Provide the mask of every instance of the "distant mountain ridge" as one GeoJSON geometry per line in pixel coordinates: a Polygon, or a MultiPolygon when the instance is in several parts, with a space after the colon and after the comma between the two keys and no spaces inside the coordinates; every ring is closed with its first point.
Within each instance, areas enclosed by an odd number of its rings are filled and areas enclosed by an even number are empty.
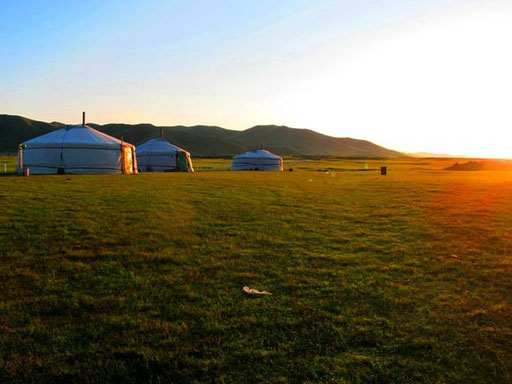
{"type": "MultiPolygon", "coordinates": [[[[184,126],[169,126],[159,127],[148,123],[131,125],[119,123],[100,125],[92,123],[87,124],[92,127],[107,134],[134,144],[139,145],[152,138],[159,137],[162,129],[165,138],[172,143],[190,151],[193,156],[231,156],[252,149],[259,148],[262,143],[266,149],[281,155],[308,156],[359,157],[391,158],[396,157],[406,157],[407,155],[382,147],[368,141],[349,138],[338,138],[329,136],[307,129],[290,128],[285,126],[267,125],[256,126],[243,131],[231,130],[216,126],[209,126],[201,125],[188,127],[184,126]]],[[[63,127],[65,125],[57,122],[47,123],[33,120],[20,116],[0,115],[0,152],[14,152],[20,143],[27,140],[63,127]]]]}
{"type": "Polygon", "coordinates": [[[49,123],[32,120],[24,117],[8,115],[0,115],[0,151],[5,152],[11,152],[15,151],[20,143],[31,138],[44,134],[62,127],[62,124],[54,122],[53,123],[49,123]]]}
{"type": "Polygon", "coordinates": [[[420,152],[408,153],[410,152],[406,153],[406,154],[412,157],[419,158],[467,158],[468,156],[461,155],[457,155],[444,153],[440,153],[420,152]]]}

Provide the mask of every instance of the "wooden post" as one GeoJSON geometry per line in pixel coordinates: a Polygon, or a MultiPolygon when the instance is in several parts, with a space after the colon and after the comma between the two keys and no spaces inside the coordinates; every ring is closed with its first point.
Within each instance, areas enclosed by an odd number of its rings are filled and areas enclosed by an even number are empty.
{"type": "Polygon", "coordinates": [[[83,112],[82,126],[85,127],[85,112],[83,112]]]}
{"type": "Polygon", "coordinates": [[[18,171],[19,175],[22,175],[23,173],[23,149],[21,145],[20,145],[18,149],[18,171]]]}
{"type": "Polygon", "coordinates": [[[387,168],[386,166],[382,166],[381,169],[381,175],[387,175],[387,168]]]}

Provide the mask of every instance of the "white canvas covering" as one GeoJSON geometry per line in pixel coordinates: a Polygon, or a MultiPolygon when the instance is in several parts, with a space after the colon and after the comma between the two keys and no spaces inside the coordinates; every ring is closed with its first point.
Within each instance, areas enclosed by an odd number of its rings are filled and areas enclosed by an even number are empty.
{"type": "Polygon", "coordinates": [[[170,143],[163,138],[155,138],[137,147],[137,160],[140,172],[162,172],[171,171],[194,172],[190,157],[190,153],[185,150],[170,143]]]}
{"type": "Polygon", "coordinates": [[[254,150],[238,155],[233,158],[232,165],[231,169],[235,171],[238,170],[250,170],[273,171],[283,171],[283,161],[281,157],[277,155],[273,154],[266,150],[260,149],[258,150],[254,150]]]}
{"type": "Polygon", "coordinates": [[[97,173],[137,173],[135,151],[135,147],[85,125],[75,125],[60,129],[27,141],[21,144],[18,156],[18,169],[21,173],[20,164],[24,170],[28,168],[31,174],[54,174],[59,173],[74,174],[97,173]]]}

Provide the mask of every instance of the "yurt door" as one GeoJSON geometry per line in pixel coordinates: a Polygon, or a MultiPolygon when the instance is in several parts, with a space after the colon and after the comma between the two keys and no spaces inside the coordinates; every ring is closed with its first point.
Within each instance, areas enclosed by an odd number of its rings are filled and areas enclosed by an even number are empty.
{"type": "Polygon", "coordinates": [[[187,160],[186,153],[184,152],[179,152],[178,155],[178,157],[179,171],[186,172],[187,170],[187,160]]]}
{"type": "Polygon", "coordinates": [[[129,174],[133,173],[133,163],[132,148],[129,146],[122,146],[122,172],[125,174],[129,174]]]}

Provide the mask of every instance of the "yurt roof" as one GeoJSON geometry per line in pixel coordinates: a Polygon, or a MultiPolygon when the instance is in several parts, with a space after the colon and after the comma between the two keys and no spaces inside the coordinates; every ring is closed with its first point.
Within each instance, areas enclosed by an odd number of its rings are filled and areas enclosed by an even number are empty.
{"type": "Polygon", "coordinates": [[[119,149],[122,143],[126,145],[132,146],[131,144],[123,142],[113,137],[98,131],[86,125],[77,125],[73,126],[69,126],[43,135],[21,143],[29,148],[69,147],[86,148],[108,148],[119,149]]]}
{"type": "Polygon", "coordinates": [[[156,138],[151,140],[150,140],[145,143],[138,146],[136,150],[138,154],[147,153],[168,153],[173,152],[171,153],[182,152],[188,152],[183,149],[170,143],[163,138],[156,138]]]}
{"type": "Polygon", "coordinates": [[[270,152],[266,150],[260,149],[256,150],[252,150],[236,156],[233,158],[265,158],[280,159],[281,157],[270,152]]]}

